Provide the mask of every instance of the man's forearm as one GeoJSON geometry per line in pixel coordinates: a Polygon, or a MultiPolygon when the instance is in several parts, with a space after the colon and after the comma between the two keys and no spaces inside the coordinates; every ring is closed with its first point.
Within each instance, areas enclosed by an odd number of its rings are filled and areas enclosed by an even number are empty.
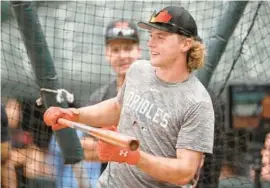
{"type": "Polygon", "coordinates": [[[8,141],[4,142],[2,142],[1,145],[1,164],[3,161],[3,163],[7,161],[9,157],[10,152],[9,154],[9,152],[11,147],[10,146],[10,142],[8,141]]]}
{"type": "Polygon", "coordinates": [[[174,184],[180,185],[184,185],[188,184],[195,174],[193,170],[189,167],[191,166],[185,162],[181,161],[181,159],[171,158],[157,157],[146,153],[142,151],[140,151],[140,160],[138,164],[137,163],[137,167],[149,175],[158,180],[168,182],[174,184]]]}
{"type": "Polygon", "coordinates": [[[15,166],[13,162],[10,160],[8,160],[5,164],[1,165],[1,187],[4,188],[16,188],[18,187],[17,183],[17,179],[15,166]]]}
{"type": "Polygon", "coordinates": [[[102,127],[114,125],[116,126],[118,124],[120,116],[120,110],[121,112],[120,105],[117,101],[115,97],[111,99],[107,100],[91,106],[83,107],[78,109],[79,111],[79,118],[78,122],[97,127],[102,127]]]}

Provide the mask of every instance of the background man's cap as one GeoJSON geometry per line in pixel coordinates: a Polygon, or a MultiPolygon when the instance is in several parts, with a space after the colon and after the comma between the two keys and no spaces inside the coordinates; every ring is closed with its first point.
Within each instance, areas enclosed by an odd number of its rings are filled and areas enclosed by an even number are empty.
{"type": "Polygon", "coordinates": [[[139,42],[139,37],[138,30],[137,26],[133,23],[129,21],[121,19],[122,20],[115,20],[109,23],[106,28],[105,35],[105,41],[106,43],[110,41],[110,40],[119,39],[125,39],[132,40],[136,42],[139,42]]]}
{"type": "Polygon", "coordinates": [[[168,32],[172,33],[176,33],[188,37],[193,37],[197,38],[198,36],[197,26],[195,21],[194,19],[188,11],[182,7],[172,6],[170,6],[163,9],[157,13],[155,11],[152,15],[149,21],[150,22],[140,22],[138,23],[139,27],[143,28],[144,29],[148,29],[154,28],[162,30],[168,32]]]}

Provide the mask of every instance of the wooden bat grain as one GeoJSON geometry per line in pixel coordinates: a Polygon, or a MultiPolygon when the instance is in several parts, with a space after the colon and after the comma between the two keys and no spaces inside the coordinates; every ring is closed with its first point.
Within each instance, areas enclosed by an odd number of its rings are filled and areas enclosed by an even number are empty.
{"type": "Polygon", "coordinates": [[[87,125],[71,121],[62,118],[58,118],[58,123],[66,126],[72,128],[80,130],[93,136],[97,138],[117,146],[121,147],[128,148],[132,151],[136,151],[139,146],[139,142],[136,138],[122,134],[118,132],[113,131],[99,128],[92,127],[87,125]]]}

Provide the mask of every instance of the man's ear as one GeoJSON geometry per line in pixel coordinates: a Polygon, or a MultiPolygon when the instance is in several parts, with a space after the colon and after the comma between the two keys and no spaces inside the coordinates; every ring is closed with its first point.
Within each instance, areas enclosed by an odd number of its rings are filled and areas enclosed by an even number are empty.
{"type": "Polygon", "coordinates": [[[181,50],[182,52],[186,52],[190,50],[191,46],[192,48],[193,39],[189,38],[186,38],[182,40],[181,50]]]}

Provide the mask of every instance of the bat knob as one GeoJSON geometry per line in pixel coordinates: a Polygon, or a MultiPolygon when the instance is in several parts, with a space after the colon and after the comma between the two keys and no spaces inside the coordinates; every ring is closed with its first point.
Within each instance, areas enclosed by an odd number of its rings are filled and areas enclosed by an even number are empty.
{"type": "Polygon", "coordinates": [[[132,151],[134,151],[138,149],[139,147],[139,141],[137,140],[131,140],[129,144],[131,152],[132,151]]]}

